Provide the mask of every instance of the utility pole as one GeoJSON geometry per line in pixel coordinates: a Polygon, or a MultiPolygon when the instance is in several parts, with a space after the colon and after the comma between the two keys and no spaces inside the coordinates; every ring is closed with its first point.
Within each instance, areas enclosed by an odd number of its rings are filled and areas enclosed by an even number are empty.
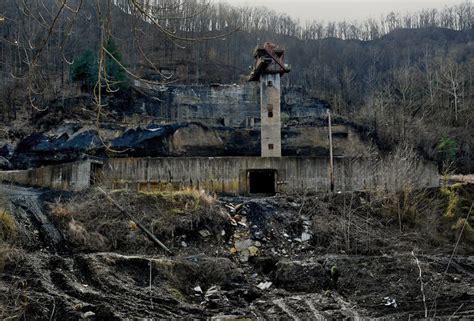
{"type": "Polygon", "coordinates": [[[327,109],[328,120],[329,138],[329,155],[330,153],[329,166],[330,186],[330,191],[334,193],[334,167],[333,152],[332,133],[332,129],[331,114],[329,109],[327,109]]]}

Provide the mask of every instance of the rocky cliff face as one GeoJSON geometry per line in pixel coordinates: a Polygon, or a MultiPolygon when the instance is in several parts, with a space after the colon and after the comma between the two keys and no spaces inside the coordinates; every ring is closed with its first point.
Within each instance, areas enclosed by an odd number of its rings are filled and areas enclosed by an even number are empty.
{"type": "MultiPolygon", "coordinates": [[[[73,126],[66,126],[61,130],[57,130],[53,133],[36,133],[27,137],[18,143],[15,150],[3,156],[9,163],[11,168],[24,168],[76,160],[86,156],[110,157],[203,156],[260,156],[260,131],[258,127],[252,128],[235,128],[224,126],[207,126],[195,122],[166,125],[151,124],[146,126],[97,133],[96,129],[73,126]]],[[[282,148],[283,156],[328,156],[329,152],[328,139],[328,130],[323,119],[311,124],[299,124],[292,121],[282,128],[282,148]]],[[[347,156],[356,157],[369,155],[368,136],[349,123],[336,123],[333,128],[334,156],[347,156]]]]}
{"type": "MultiPolygon", "coordinates": [[[[259,122],[260,118],[259,107],[259,87],[253,84],[239,85],[184,86],[156,86],[138,82],[134,84],[144,93],[134,102],[132,111],[156,117],[160,119],[171,121],[198,121],[208,124],[219,124],[232,127],[250,127],[259,122]]],[[[316,98],[311,97],[307,91],[299,87],[289,87],[283,89],[281,110],[285,117],[316,117],[325,112],[328,107],[327,103],[316,98]]]]}
{"type": "MultiPolygon", "coordinates": [[[[161,87],[138,84],[138,93],[118,106],[112,107],[99,132],[95,124],[95,111],[84,111],[80,103],[63,108],[51,108],[37,116],[34,125],[24,127],[29,129],[26,134],[14,140],[0,137],[0,169],[25,168],[77,160],[85,156],[110,157],[201,156],[260,156],[260,126],[259,87],[254,85],[176,86],[161,87]]],[[[293,87],[282,89],[282,156],[325,156],[329,155],[327,121],[323,115],[328,107],[326,103],[310,96],[304,89],[293,87]]],[[[367,133],[345,120],[335,119],[334,124],[334,152],[336,156],[367,156],[367,133]]]]}

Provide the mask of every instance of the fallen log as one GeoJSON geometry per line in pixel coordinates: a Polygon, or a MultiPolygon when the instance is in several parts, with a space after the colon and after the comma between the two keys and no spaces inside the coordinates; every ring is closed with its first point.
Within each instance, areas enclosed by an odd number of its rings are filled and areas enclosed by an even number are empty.
{"type": "Polygon", "coordinates": [[[120,210],[120,212],[126,216],[136,224],[147,236],[150,240],[160,247],[170,255],[174,257],[174,253],[168,248],[151,232],[136,218],[130,213],[128,212],[116,201],[105,191],[100,187],[98,187],[98,190],[105,195],[108,200],[116,207],[120,210]]]}

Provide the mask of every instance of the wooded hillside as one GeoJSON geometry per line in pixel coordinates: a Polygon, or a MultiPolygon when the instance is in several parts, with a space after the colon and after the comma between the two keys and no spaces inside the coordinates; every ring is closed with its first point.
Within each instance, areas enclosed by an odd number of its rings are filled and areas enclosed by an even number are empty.
{"type": "Polygon", "coordinates": [[[102,1],[99,6],[89,1],[72,0],[63,2],[50,0],[32,1],[4,0],[0,6],[1,23],[0,63],[1,120],[8,122],[16,118],[19,111],[35,112],[54,105],[64,105],[69,98],[87,94],[102,102],[102,96],[112,98],[129,93],[132,79],[142,78],[165,83],[201,84],[243,82],[253,59],[252,50],[259,43],[270,40],[287,49],[287,62],[292,65],[292,73],[284,79],[287,86],[303,86],[315,96],[329,102],[334,112],[368,126],[374,131],[380,146],[388,150],[399,142],[407,142],[432,159],[458,162],[459,169],[471,172],[473,126],[474,66],[473,24],[474,18],[472,1],[466,1],[440,11],[427,9],[408,15],[389,13],[386,17],[359,22],[314,22],[302,24],[288,16],[265,8],[239,8],[226,4],[213,4],[203,1],[102,1]]]}

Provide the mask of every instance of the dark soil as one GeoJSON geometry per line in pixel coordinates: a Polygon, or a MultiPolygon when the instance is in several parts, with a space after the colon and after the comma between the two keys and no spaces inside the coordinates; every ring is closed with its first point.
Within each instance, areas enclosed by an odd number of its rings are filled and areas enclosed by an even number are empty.
{"type": "Polygon", "coordinates": [[[468,319],[474,317],[474,260],[472,243],[468,237],[461,237],[455,255],[451,257],[459,233],[451,228],[458,218],[466,215],[465,205],[472,201],[472,187],[466,186],[459,191],[462,205],[450,221],[443,216],[448,200],[436,190],[423,192],[424,202],[419,202],[419,194],[402,203],[410,203],[417,215],[406,214],[401,220],[391,212],[398,198],[357,193],[342,195],[282,195],[265,198],[213,198],[197,192],[140,194],[116,191],[112,196],[135,215],[176,254],[172,257],[165,256],[162,250],[153,245],[134,224],[125,218],[96,191],[92,190],[81,194],[62,194],[3,185],[0,190],[10,201],[10,208],[19,228],[16,250],[9,254],[0,283],[0,317],[33,320],[75,320],[79,319],[112,320],[145,318],[166,319],[291,319],[295,320],[361,318],[410,319],[429,317],[468,319]]]}

